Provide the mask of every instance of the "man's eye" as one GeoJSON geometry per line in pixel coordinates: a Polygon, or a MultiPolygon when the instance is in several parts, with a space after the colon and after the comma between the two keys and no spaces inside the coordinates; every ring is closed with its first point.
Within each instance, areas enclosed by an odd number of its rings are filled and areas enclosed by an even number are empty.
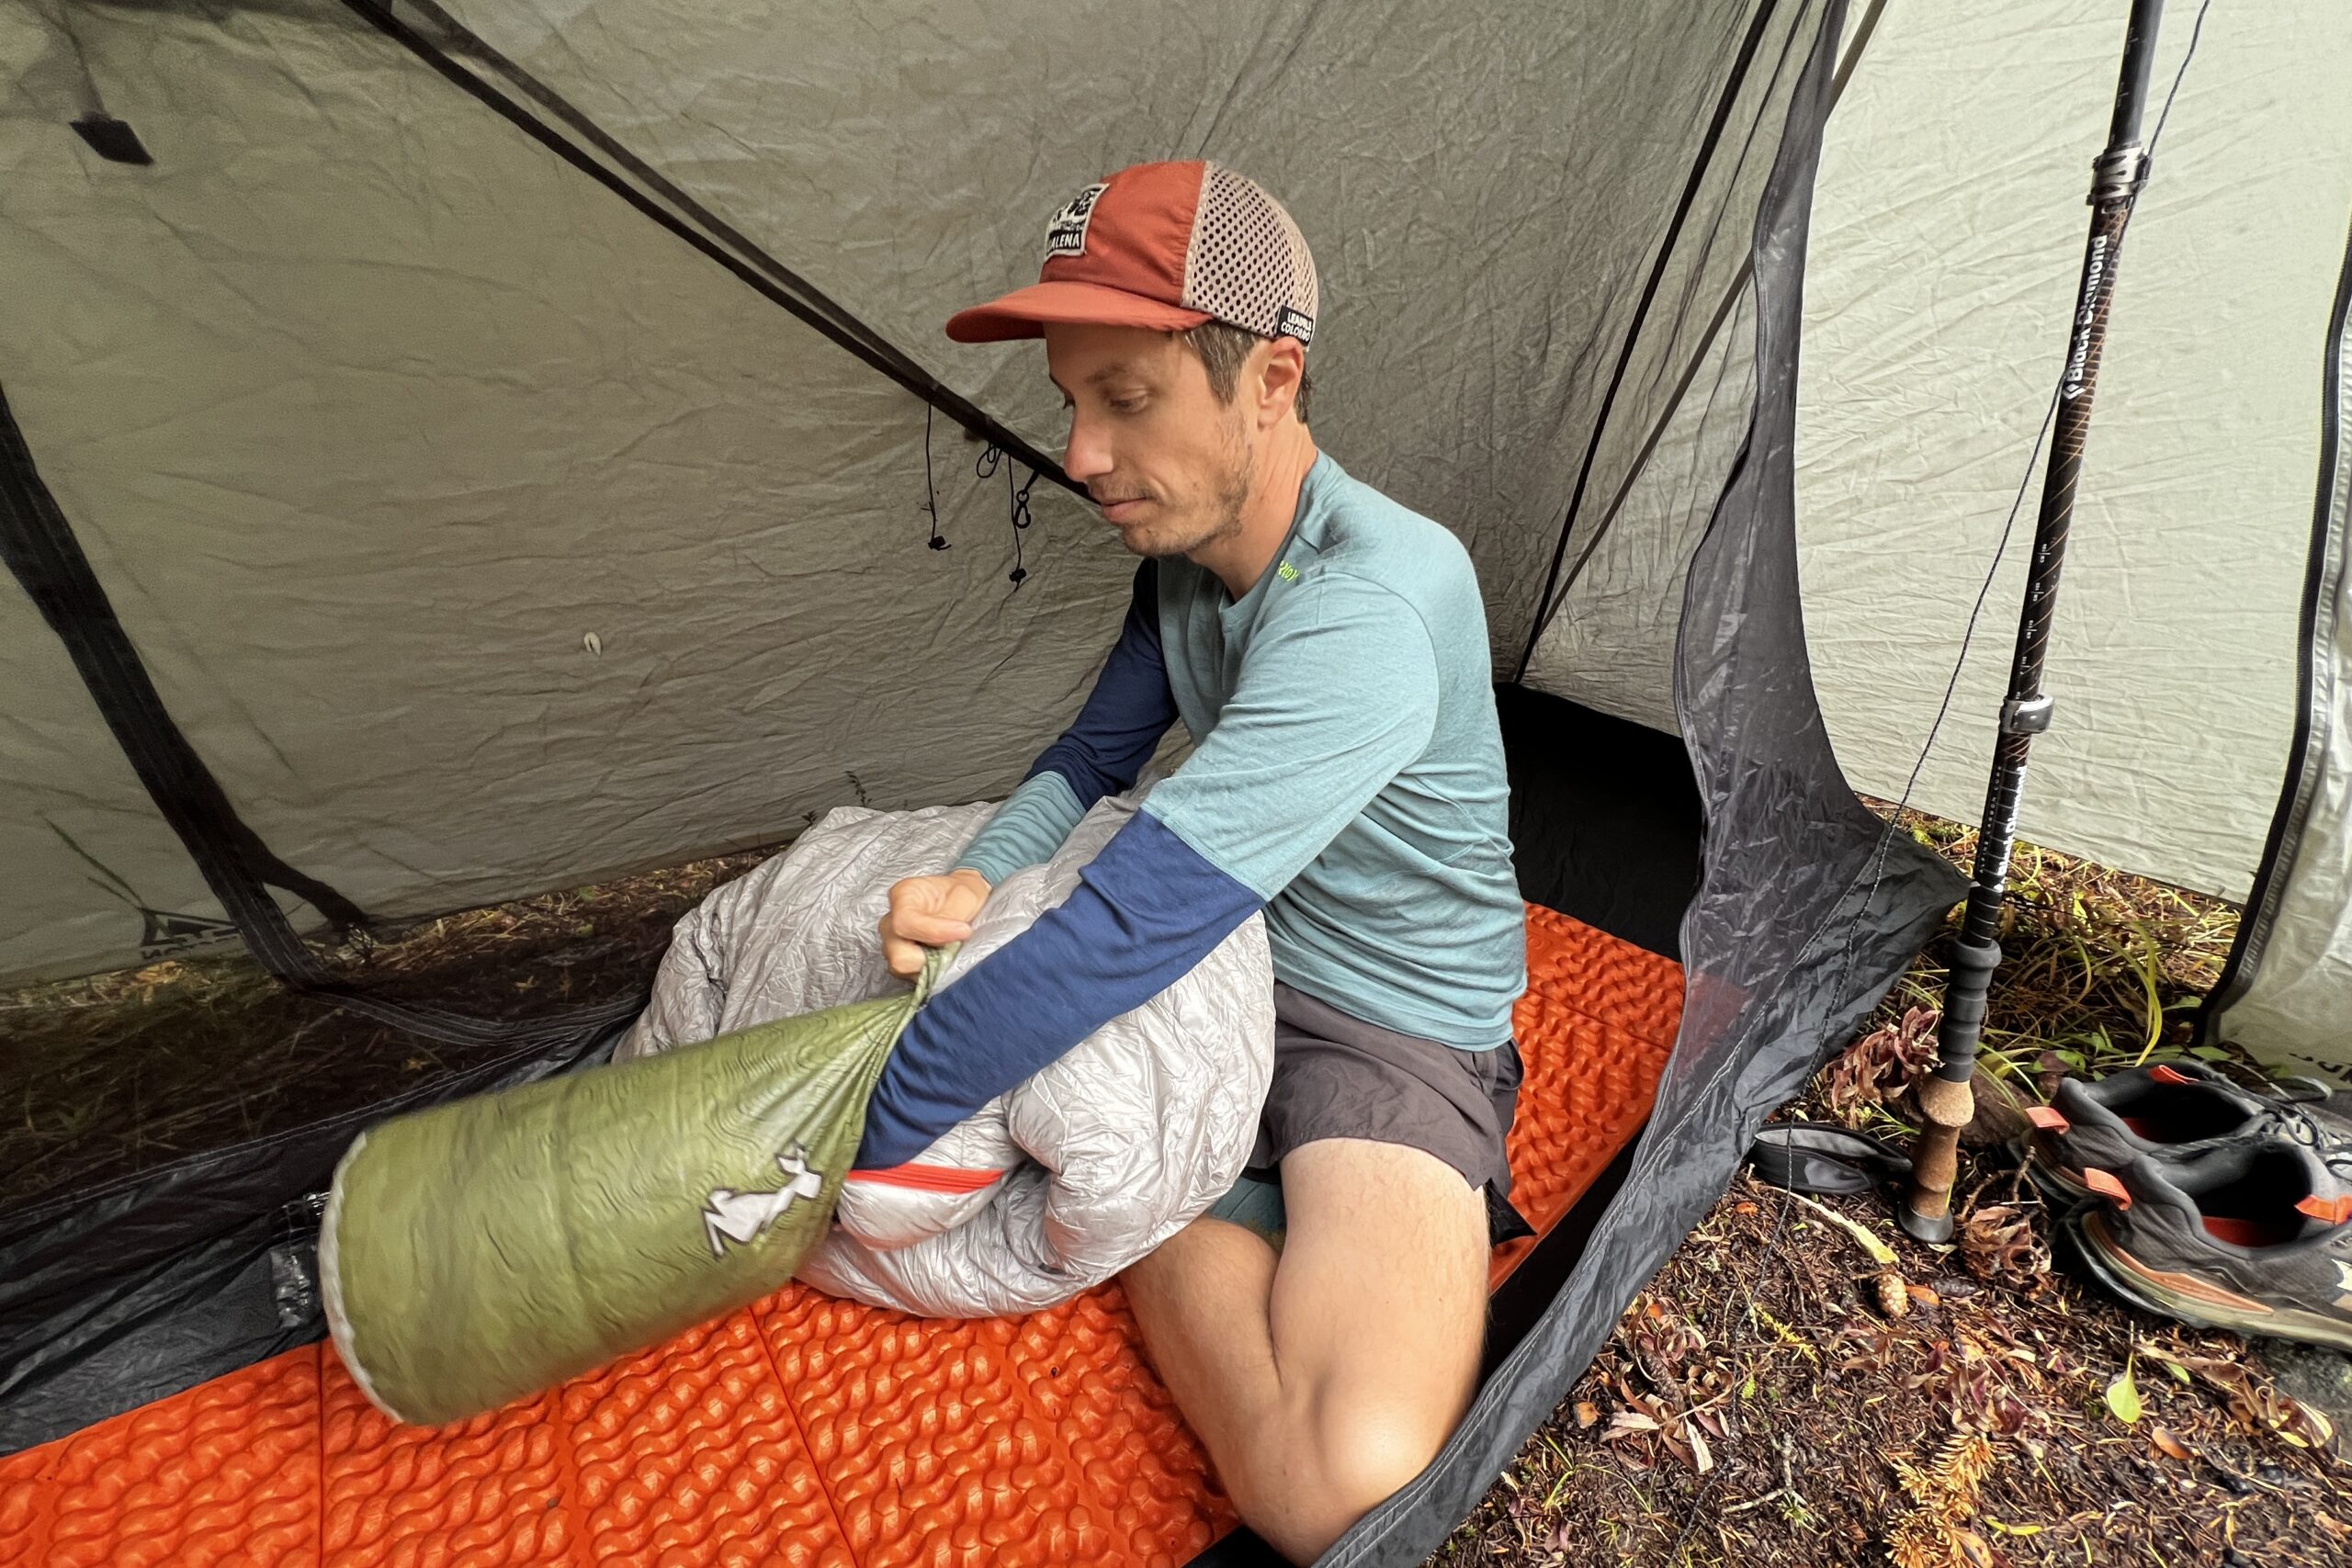
{"type": "Polygon", "coordinates": [[[1144,407],[1145,400],[1141,396],[1125,398],[1114,398],[1108,400],[1108,405],[1113,411],[1122,413],[1135,413],[1144,407]]]}

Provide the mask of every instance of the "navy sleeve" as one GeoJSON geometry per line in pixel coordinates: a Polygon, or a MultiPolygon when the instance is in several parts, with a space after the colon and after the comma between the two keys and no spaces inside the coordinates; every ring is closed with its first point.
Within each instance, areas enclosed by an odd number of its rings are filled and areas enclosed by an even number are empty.
{"type": "Polygon", "coordinates": [[[908,1161],[985,1103],[1046,1067],[1105,1022],[1144,1003],[1192,969],[1263,904],[1255,893],[1205,860],[1182,839],[1148,813],[1139,813],[1106,842],[1068,899],[935,996],[916,1014],[886,1063],[870,1101],[856,1168],[883,1168],[908,1161]]]}
{"type": "Polygon", "coordinates": [[[1028,778],[1050,772],[1060,774],[1069,784],[1082,809],[1132,786],[1178,714],[1165,667],[1159,623],[1157,562],[1146,559],[1136,573],[1131,601],[1120,635],[1085,705],[1072,725],[1033,764],[1028,778]]]}
{"type": "Polygon", "coordinates": [[[1164,663],[1159,626],[1157,564],[1147,559],[1137,570],[1131,602],[1121,633],[1075,722],[1037,759],[1023,781],[958,857],[956,866],[977,871],[993,886],[1024,866],[1040,863],[1056,852],[1088,809],[1103,796],[1131,788],[1177,713],[1164,663]]]}

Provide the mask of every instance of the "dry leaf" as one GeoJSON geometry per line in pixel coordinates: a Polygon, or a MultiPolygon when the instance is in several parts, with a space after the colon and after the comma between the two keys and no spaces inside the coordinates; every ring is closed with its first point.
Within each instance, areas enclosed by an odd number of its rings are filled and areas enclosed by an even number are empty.
{"type": "Polygon", "coordinates": [[[1689,1443],[1695,1470],[1702,1475],[1713,1469],[1713,1459],[1703,1436],[1696,1423],[1687,1420],[1682,1424],[1682,1434],[1689,1443]]]}
{"type": "Polygon", "coordinates": [[[1894,1268],[1898,1260],[1894,1249],[1866,1225],[1805,1196],[1792,1192],[1789,1195],[1799,1204],[1842,1229],[1857,1242],[1876,1264],[1883,1269],[1894,1268]]]}
{"type": "Polygon", "coordinates": [[[1924,1307],[1935,1307],[1940,1304],[1940,1298],[1935,1291],[1926,1286],[1916,1284],[1906,1284],[1905,1288],[1907,1294],[1914,1303],[1924,1307]]]}
{"type": "Polygon", "coordinates": [[[1850,1125],[1860,1122],[1864,1108],[1886,1104],[1899,1096],[1937,1056],[1936,1033],[1940,1016],[1934,1008],[1911,1007],[1898,1023],[1887,1025],[1854,1043],[1823,1072],[1823,1096],[1831,1111],[1850,1125]]]}
{"type": "Polygon", "coordinates": [[[1991,1205],[1972,1210],[1961,1222],[1959,1239],[1963,1263],[1975,1277],[2030,1295],[2037,1294],[2048,1284],[2051,1258],[2047,1245],[2034,1230],[2030,1214],[2010,1205],[1991,1205]]]}
{"type": "Polygon", "coordinates": [[[2177,1363],[2199,1375],[2222,1393],[2233,1416],[2248,1431],[2267,1431],[2297,1447],[2324,1449],[2334,1440],[2334,1425],[2325,1416],[2304,1405],[2256,1378],[2245,1366],[2220,1358],[2179,1357],[2177,1363]]]}
{"type": "Polygon", "coordinates": [[[1574,1407],[1575,1418],[1579,1428],[1589,1428],[1598,1422],[1600,1414],[1597,1405],[1589,1401],[1577,1401],[1574,1407]]]}
{"type": "Polygon", "coordinates": [[[2188,1461],[2191,1457],[2190,1451],[2162,1425],[2152,1427],[2151,1438],[2152,1445],[2161,1453],[2177,1461],[2188,1461]]]}

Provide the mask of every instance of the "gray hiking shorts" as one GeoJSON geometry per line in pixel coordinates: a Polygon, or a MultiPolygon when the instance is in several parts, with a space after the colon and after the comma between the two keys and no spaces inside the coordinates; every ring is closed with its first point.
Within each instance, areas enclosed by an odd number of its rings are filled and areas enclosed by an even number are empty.
{"type": "Polygon", "coordinates": [[[1511,1179],[1504,1150],[1523,1069],[1515,1044],[1509,1043],[1488,1050],[1461,1050],[1368,1023],[1279,982],[1275,984],[1276,1026],[1273,1071],[1247,1174],[1261,1181],[1272,1181],[1281,1159],[1292,1150],[1321,1139],[1350,1138],[1403,1145],[1429,1152],[1485,1190],[1491,1230],[1498,1240],[1529,1232],[1508,1201],[1511,1179]]]}

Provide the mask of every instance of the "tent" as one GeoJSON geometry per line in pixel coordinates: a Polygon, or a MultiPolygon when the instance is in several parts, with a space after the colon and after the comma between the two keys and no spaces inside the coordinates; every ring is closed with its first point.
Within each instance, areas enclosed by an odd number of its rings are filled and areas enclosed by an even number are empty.
{"type": "MultiPolygon", "coordinates": [[[[1331,305],[1316,349],[1317,438],[1358,474],[1462,534],[1488,594],[1523,891],[1644,963],[1679,961],[1679,1013],[1645,1123],[1501,1281],[1482,1392],[1440,1459],[1333,1549],[1334,1562],[1417,1562],[1464,1516],[1728,1178],[1753,1129],[1881,995],[1957,896],[1956,878],[1856,802],[1816,698],[1804,602],[1917,599],[1928,652],[1890,658],[1882,630],[1826,689],[1858,782],[1888,795],[1933,710],[1917,674],[1974,593],[1984,497],[2046,397],[2065,300],[1983,340],[1977,391],[1945,386],[1953,419],[2000,408],[1948,511],[1896,530],[1865,506],[1930,483],[1859,448],[1885,422],[1840,389],[1919,366],[1923,338],[1835,336],[1894,267],[1879,256],[1806,263],[1825,123],[1839,92],[1883,92],[1833,137],[1825,231],[1909,245],[1901,265],[1933,274],[1958,236],[2052,231],[2067,252],[2122,9],[2043,0],[2048,19],[2109,40],[2068,56],[2007,14],[1962,63],[1927,17],[1838,2],[1311,5],[669,5],[653,0],[42,0],[0,16],[1,545],[22,595],[1,593],[0,976],[82,973],[233,931],[292,985],[332,987],[297,931],[456,908],[775,839],[847,798],[897,807],[999,794],[1074,704],[1125,603],[1118,548],[1056,481],[1052,396],[1022,350],[950,350],[939,321],[1034,265],[1037,220],[1098,172],[1146,156],[1217,156],[1282,195],[1314,243],[1331,305]],[[1886,218],[1879,163],[1940,72],[1973,134],[2014,133],[2079,176],[2052,196],[1949,156],[1901,194],[1983,222],[1886,218]]],[[[0,1216],[0,1450],[64,1438],[318,1338],[307,1251],[325,1177],[356,1129],[397,1108],[594,1060],[613,1021],[556,1015],[508,1029],[360,993],[343,1003],[495,1048],[395,1104],[323,1106],[310,1125],[61,1194],[0,1216]]],[[[2086,847],[2149,804],[2183,806],[2126,863],[2257,891],[2225,1019],[2263,1048],[2343,1051],[2347,752],[2334,606],[2347,525],[2335,400],[2307,367],[2260,465],[2273,500],[2323,462],[2318,511],[2273,528],[2227,625],[2302,676],[2217,744],[2233,773],[2167,795],[2135,782],[2216,773],[2160,745],[2209,673],[2109,710],[2134,783],[2090,758],[2050,820],[2086,847]],[[2200,802],[2279,802],[2268,834],[2199,843],[2200,802]]],[[[2221,75],[2278,136],[2342,137],[2342,107],[2265,83],[2274,60],[2326,73],[2322,0],[2213,23],[2245,66],[2221,75]]],[[[2305,320],[2337,273],[2346,201],[2276,254],[2256,370],[2345,354],[2343,308],[2305,320]]],[[[1921,799],[1965,815],[1962,759],[1921,799]]],[[[2173,319],[2186,335],[2208,262],[2192,257],[2173,319]]],[[[0,1544],[18,1484],[0,1460],[0,1544]]]]}

